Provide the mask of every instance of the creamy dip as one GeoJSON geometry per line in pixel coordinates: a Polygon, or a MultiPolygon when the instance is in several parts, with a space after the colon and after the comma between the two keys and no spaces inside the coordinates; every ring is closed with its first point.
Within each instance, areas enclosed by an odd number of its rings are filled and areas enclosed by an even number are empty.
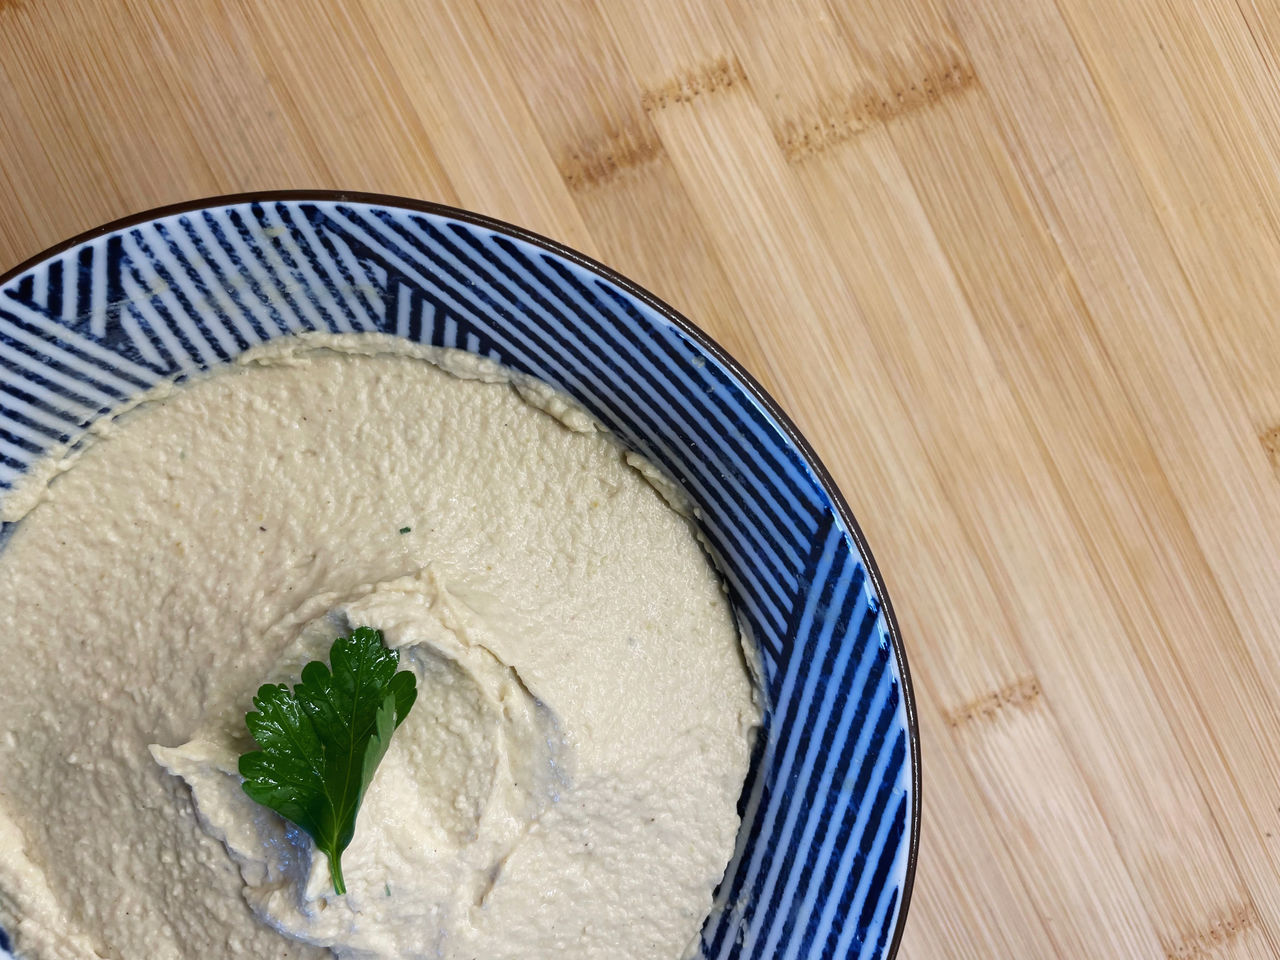
{"type": "Polygon", "coordinates": [[[2,508],[18,524],[0,559],[0,923],[31,960],[126,958],[548,958],[675,960],[694,942],[735,841],[736,808],[759,711],[726,596],[688,518],[672,506],[669,486],[562,396],[470,355],[415,347],[390,337],[310,337],[276,342],[215,373],[163,391],[99,428],[74,454],[48,461],[2,508]],[[349,893],[333,895],[326,861],[305,835],[242,794],[235,759],[250,746],[242,719],[260,682],[290,681],[339,634],[361,624],[378,628],[418,679],[419,697],[376,775],[343,862],[349,893]]]}

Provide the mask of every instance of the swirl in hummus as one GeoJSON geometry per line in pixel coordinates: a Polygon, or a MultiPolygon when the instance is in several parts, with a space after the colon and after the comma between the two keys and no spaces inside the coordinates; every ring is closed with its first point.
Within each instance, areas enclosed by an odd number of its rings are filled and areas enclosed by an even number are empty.
{"type": "Polygon", "coordinates": [[[16,526],[0,558],[0,924],[30,960],[229,957],[676,960],[693,945],[735,841],[738,800],[760,711],[722,583],[669,485],[561,395],[471,355],[419,347],[386,336],[315,336],[270,343],[220,371],[162,390],[102,425],[75,452],[48,460],[0,507],[16,526]],[[418,678],[419,697],[372,783],[344,861],[348,894],[334,896],[324,858],[298,830],[243,795],[235,761],[250,746],[243,717],[260,682],[289,680],[351,626],[375,626],[418,678]]]}

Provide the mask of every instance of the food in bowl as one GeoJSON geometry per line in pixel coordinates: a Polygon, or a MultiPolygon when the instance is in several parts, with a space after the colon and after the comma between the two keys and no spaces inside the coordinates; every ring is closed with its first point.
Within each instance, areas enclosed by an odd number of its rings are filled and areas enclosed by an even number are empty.
{"type": "Polygon", "coordinates": [[[274,340],[207,375],[153,390],[142,403],[98,425],[80,449],[39,463],[2,504],[5,520],[20,520],[0,557],[0,920],[26,958],[124,956],[679,958],[695,941],[734,845],[740,795],[761,710],[729,602],[676,487],[557,391],[475,356],[384,335],[315,335],[274,340]],[[343,862],[347,893],[335,895],[327,861],[303,833],[243,793],[236,760],[253,747],[244,720],[261,682],[290,682],[338,636],[360,626],[376,629],[416,678],[418,695],[371,784],[343,862]]]}
{"type": "MultiPolygon", "coordinates": [[[[193,377],[263,343],[300,332],[380,332],[425,345],[464,349],[563,390],[624,443],[673,478],[697,504],[698,528],[726,581],[739,626],[757,657],[760,697],[767,703],[738,808],[742,816],[736,846],[702,929],[698,954],[711,960],[836,956],[881,960],[895,956],[908,910],[920,824],[920,758],[906,658],[880,578],[848,508],[795,427],[750,377],[687,320],[609,269],[544,238],[475,214],[411,200],[365,195],[290,192],[202,200],[131,217],[66,242],[0,277],[0,498],[102,414],[133,401],[166,378],[193,377]]],[[[0,522],[0,551],[16,526],[0,522]]],[[[0,957],[11,939],[0,926],[0,957]]]]}

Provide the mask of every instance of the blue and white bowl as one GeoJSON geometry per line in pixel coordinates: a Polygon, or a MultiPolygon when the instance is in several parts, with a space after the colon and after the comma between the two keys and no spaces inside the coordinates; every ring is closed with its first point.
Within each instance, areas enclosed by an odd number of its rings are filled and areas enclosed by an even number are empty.
{"type": "Polygon", "coordinates": [[[90,420],[166,378],[179,378],[226,361],[263,340],[308,330],[389,332],[426,343],[474,351],[554,385],[578,400],[629,445],[675,476],[699,506],[705,534],[720,555],[739,619],[761,650],[768,708],[762,737],[739,805],[743,819],[738,844],[701,937],[707,960],[759,958],[886,958],[896,953],[912,884],[919,832],[919,751],[907,664],[882,582],[854,520],[823,466],[778,406],[722,349],[670,307],[596,262],[526,231],[455,209],[375,196],[295,192],[236,197],[183,205],[117,222],[63,244],[0,278],[0,496],[44,451],[77,438],[90,420]]]}

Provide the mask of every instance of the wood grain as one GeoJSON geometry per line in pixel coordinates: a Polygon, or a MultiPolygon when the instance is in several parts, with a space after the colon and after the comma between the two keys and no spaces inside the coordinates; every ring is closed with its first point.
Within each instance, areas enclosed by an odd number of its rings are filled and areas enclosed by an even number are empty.
{"type": "Polygon", "coordinates": [[[343,187],[457,203],[546,233],[601,258],[686,312],[739,357],[792,413],[841,483],[878,556],[905,634],[919,698],[926,792],[921,859],[903,958],[1279,957],[1280,945],[1280,363],[1280,6],[1263,0],[671,0],[665,3],[520,0],[187,0],[183,1],[8,0],[0,11],[0,269],[101,221],[169,202],[249,189],[343,187]]]}

